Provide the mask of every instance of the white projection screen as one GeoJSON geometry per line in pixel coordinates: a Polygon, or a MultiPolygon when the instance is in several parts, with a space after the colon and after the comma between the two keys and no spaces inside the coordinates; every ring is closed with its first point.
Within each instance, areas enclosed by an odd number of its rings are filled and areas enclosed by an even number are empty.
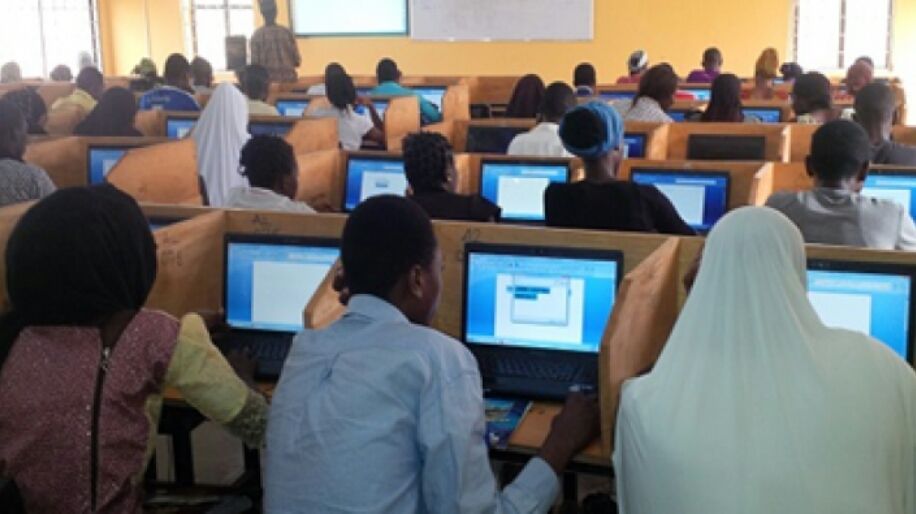
{"type": "Polygon", "coordinates": [[[384,35],[408,35],[409,29],[408,0],[290,0],[292,30],[299,36],[361,36],[384,35]]]}

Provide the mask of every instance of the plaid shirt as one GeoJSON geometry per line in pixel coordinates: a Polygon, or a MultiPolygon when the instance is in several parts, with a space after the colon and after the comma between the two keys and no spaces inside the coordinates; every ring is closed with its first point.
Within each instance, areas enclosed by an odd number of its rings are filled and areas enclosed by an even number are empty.
{"type": "Polygon", "coordinates": [[[285,27],[275,25],[271,26],[265,26],[257,30],[252,37],[250,43],[252,64],[258,64],[264,66],[269,72],[272,80],[282,82],[294,82],[298,79],[296,69],[300,63],[301,59],[294,34],[285,27]]]}

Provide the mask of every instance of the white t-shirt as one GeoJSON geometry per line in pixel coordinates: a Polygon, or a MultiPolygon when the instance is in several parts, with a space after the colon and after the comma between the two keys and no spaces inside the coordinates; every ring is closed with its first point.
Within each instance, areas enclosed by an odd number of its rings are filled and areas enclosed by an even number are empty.
{"type": "Polygon", "coordinates": [[[555,123],[543,122],[534,127],[531,131],[517,136],[513,139],[508,149],[508,155],[515,156],[560,157],[571,157],[570,153],[565,150],[559,135],[559,125],[555,123]]]}
{"type": "Polygon", "coordinates": [[[248,101],[249,115],[253,116],[257,115],[268,116],[279,116],[279,112],[275,107],[262,101],[249,99],[248,101]]]}
{"type": "Polygon", "coordinates": [[[344,150],[351,151],[356,151],[361,148],[364,136],[374,128],[374,124],[368,115],[357,114],[349,105],[346,109],[340,109],[333,107],[320,108],[311,113],[309,117],[320,118],[326,118],[330,117],[337,118],[338,122],[339,138],[341,146],[344,150]]]}
{"type": "Polygon", "coordinates": [[[323,83],[319,84],[316,84],[309,87],[307,91],[307,95],[322,96],[326,95],[326,85],[323,83]]]}
{"type": "Polygon", "coordinates": [[[231,190],[227,201],[224,207],[238,209],[244,209],[312,214],[316,211],[303,202],[294,201],[284,196],[267,189],[254,187],[238,187],[231,190]]]}

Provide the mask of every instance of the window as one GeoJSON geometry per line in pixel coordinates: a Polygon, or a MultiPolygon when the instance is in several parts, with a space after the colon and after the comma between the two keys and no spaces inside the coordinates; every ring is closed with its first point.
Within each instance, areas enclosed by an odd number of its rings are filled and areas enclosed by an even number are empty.
{"type": "Polygon", "coordinates": [[[98,63],[96,8],[94,0],[0,0],[0,9],[6,22],[0,33],[0,62],[15,61],[20,64],[24,78],[47,77],[53,68],[61,64],[68,65],[75,74],[79,68],[80,55],[85,52],[98,63]]]}
{"type": "Polygon", "coordinates": [[[796,0],[795,25],[795,58],[804,68],[825,71],[843,70],[851,66],[859,56],[869,56],[874,60],[876,69],[892,69],[891,34],[893,7],[893,0],[796,0]]]}
{"type": "Polygon", "coordinates": [[[185,0],[186,36],[191,54],[207,59],[216,70],[227,70],[225,41],[227,36],[244,36],[250,39],[255,26],[253,0],[185,0]]]}

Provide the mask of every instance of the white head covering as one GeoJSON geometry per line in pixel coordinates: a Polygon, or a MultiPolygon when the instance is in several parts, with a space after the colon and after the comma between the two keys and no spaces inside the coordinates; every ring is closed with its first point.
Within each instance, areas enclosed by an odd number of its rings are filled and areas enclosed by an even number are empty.
{"type": "Polygon", "coordinates": [[[847,513],[916,513],[916,374],[885,346],[864,335],[825,327],[806,297],[806,260],[802,238],[795,226],[775,210],[745,207],[721,219],[708,239],[698,280],[655,368],[649,375],[627,382],[622,393],[614,459],[622,514],[847,513]]]}
{"type": "Polygon", "coordinates": [[[239,161],[241,150],[250,137],[247,130],[248,120],[248,106],[246,98],[234,85],[225,83],[217,87],[192,132],[192,136],[196,143],[199,174],[203,177],[211,205],[217,207],[224,206],[231,188],[248,186],[247,179],[239,173],[239,161]]]}

